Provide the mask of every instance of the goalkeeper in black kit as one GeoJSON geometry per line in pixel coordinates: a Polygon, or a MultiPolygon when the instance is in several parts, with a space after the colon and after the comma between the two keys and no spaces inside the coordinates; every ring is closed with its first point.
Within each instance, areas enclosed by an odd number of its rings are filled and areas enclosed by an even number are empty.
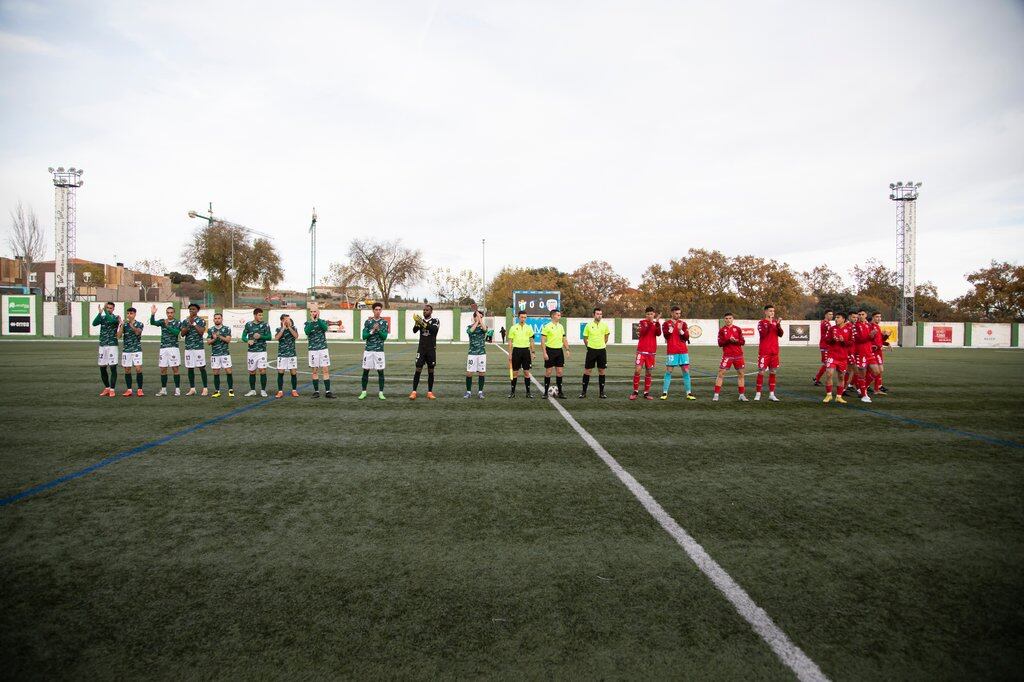
{"type": "Polygon", "coordinates": [[[419,339],[413,381],[413,389],[409,396],[409,400],[414,400],[419,396],[417,391],[419,384],[423,366],[427,365],[428,375],[428,387],[427,398],[431,400],[437,399],[433,389],[436,360],[436,345],[437,335],[440,324],[439,320],[433,317],[433,307],[428,304],[423,307],[422,315],[414,315],[414,321],[413,332],[419,334],[419,339]]]}

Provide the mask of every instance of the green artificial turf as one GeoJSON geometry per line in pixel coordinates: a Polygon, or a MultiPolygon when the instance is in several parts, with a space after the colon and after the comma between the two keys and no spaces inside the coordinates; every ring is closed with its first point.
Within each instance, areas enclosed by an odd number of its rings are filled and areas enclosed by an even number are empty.
{"type": "MultiPolygon", "coordinates": [[[[7,677],[215,677],[790,678],[791,673],[554,409],[539,398],[507,400],[506,356],[491,345],[486,400],[463,400],[465,346],[439,347],[438,401],[409,401],[414,345],[389,346],[388,400],[357,401],[360,351],[356,345],[332,345],[337,401],[283,398],[231,415],[261,399],[157,398],[156,344],[146,343],[146,398],[100,398],[94,344],[0,341],[0,499],[174,433],[177,438],[0,508],[0,647],[7,677]]],[[[717,405],[709,400],[717,350],[692,348],[697,402],[683,401],[678,375],[669,401],[628,402],[632,352],[612,349],[608,400],[577,400],[582,351],[570,357],[564,406],[734,578],[831,679],[1019,677],[1024,647],[1024,400],[1024,352],[988,350],[906,350],[889,353],[887,383],[893,391],[872,404],[824,405],[810,379],[817,367],[817,350],[783,348],[778,404],[736,402],[733,380],[717,405]]],[[[235,348],[236,393],[247,391],[242,348],[235,348]]]]}

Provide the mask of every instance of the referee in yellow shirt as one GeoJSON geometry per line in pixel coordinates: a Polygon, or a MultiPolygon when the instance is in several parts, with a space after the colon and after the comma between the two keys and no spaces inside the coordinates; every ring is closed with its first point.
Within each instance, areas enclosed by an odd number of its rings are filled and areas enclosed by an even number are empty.
{"type": "Polygon", "coordinates": [[[578,398],[586,398],[592,370],[596,365],[598,369],[599,377],[600,398],[607,398],[605,391],[605,375],[607,364],[607,342],[610,335],[610,329],[608,325],[603,319],[603,310],[598,306],[593,312],[593,320],[587,323],[582,332],[584,343],[587,349],[584,366],[584,374],[582,380],[582,391],[578,398]]]}
{"type": "Polygon", "coordinates": [[[550,386],[552,370],[554,369],[556,376],[557,397],[561,399],[565,398],[562,387],[565,357],[569,352],[565,330],[560,321],[562,316],[561,311],[554,310],[550,312],[550,322],[544,325],[541,330],[543,359],[545,368],[544,385],[544,393],[542,397],[547,398],[550,386]]]}
{"type": "Polygon", "coordinates": [[[512,326],[508,333],[508,338],[511,366],[513,374],[511,380],[511,389],[508,395],[510,399],[515,396],[518,377],[516,373],[522,370],[527,398],[532,398],[531,387],[531,377],[530,370],[535,353],[534,346],[534,330],[526,321],[527,315],[526,311],[519,311],[518,316],[518,322],[512,326]]]}

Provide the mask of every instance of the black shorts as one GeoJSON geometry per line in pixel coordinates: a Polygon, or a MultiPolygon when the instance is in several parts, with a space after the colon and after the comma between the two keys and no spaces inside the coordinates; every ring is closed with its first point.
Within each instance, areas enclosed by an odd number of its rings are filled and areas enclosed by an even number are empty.
{"type": "Polygon", "coordinates": [[[529,348],[513,348],[511,358],[513,371],[517,371],[521,369],[526,370],[530,370],[532,363],[532,356],[529,348]]]}
{"type": "Polygon", "coordinates": [[[607,353],[606,349],[594,349],[588,348],[587,351],[584,365],[585,369],[592,369],[596,366],[600,369],[606,369],[607,365],[607,353]]]}
{"type": "Polygon", "coordinates": [[[416,368],[422,368],[426,364],[431,369],[435,368],[436,360],[436,348],[425,350],[418,352],[416,358],[416,362],[415,364],[416,368]]]}
{"type": "Polygon", "coordinates": [[[544,367],[547,368],[557,367],[559,368],[564,367],[564,353],[562,348],[548,348],[546,351],[548,359],[544,361],[544,367]]]}

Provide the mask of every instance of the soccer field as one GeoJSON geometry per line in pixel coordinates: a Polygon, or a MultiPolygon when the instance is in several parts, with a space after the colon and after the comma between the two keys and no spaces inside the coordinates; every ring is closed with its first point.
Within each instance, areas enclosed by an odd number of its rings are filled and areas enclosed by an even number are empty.
{"type": "MultiPolygon", "coordinates": [[[[792,679],[793,673],[559,411],[540,398],[507,400],[507,357],[491,345],[486,400],[463,400],[465,346],[439,346],[438,401],[408,401],[415,345],[388,345],[388,401],[357,401],[360,346],[332,345],[335,401],[300,399],[157,398],[156,343],[146,343],[146,398],[100,398],[95,343],[0,341],[0,463],[0,643],[7,677],[53,677],[500,677],[792,679]]],[[[810,381],[818,365],[818,350],[783,348],[778,403],[736,403],[735,379],[728,380],[719,403],[710,402],[717,348],[692,348],[697,402],[685,402],[677,375],[671,400],[629,403],[632,351],[612,348],[608,400],[577,400],[583,353],[576,348],[568,362],[566,411],[718,564],[829,679],[1007,678],[1020,676],[1024,634],[1024,352],[992,350],[897,350],[887,355],[890,393],[871,404],[825,405],[810,381]]],[[[241,345],[234,350],[238,395],[247,390],[241,345]]]]}

